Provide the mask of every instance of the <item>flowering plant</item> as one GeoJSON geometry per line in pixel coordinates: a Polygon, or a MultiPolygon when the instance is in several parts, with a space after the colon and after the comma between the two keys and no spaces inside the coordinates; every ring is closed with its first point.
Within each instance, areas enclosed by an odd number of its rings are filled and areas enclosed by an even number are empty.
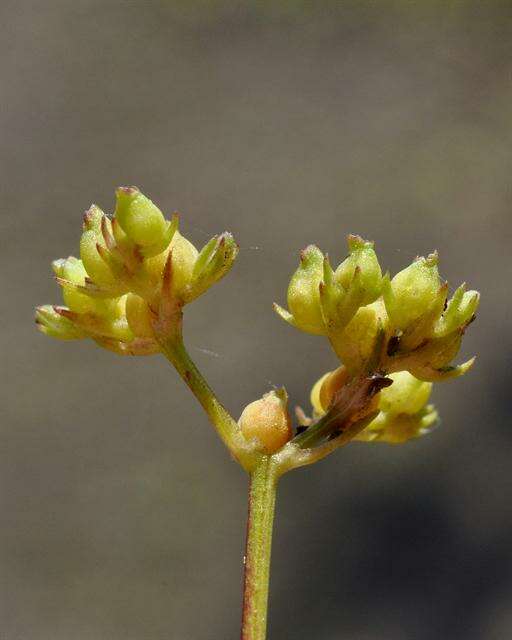
{"type": "Polygon", "coordinates": [[[230,233],[214,236],[200,251],[179,232],[177,214],[168,221],[160,210],[134,186],[117,189],[115,211],[111,218],[94,205],[85,213],[80,244],[80,259],[72,257],[54,261],[52,266],[63,293],[64,306],[47,305],[36,308],[36,323],[44,334],[64,340],[91,339],[98,345],[121,355],[148,355],[161,353],[170,361],[198,399],[225,445],[250,477],[248,529],[243,604],[242,640],[265,639],[273,520],[278,479],[287,471],[318,461],[351,441],[402,443],[430,432],[439,420],[436,409],[428,403],[433,383],[460,377],[470,369],[475,359],[453,366],[467,326],[474,320],[480,296],[461,285],[448,300],[448,284],[440,279],[437,253],[419,258],[393,277],[383,274],[372,243],[353,235],[348,236],[348,256],[335,268],[316,246],[310,245],[301,252],[299,267],[291,278],[287,296],[288,310],[275,304],[277,314],[297,329],[327,338],[341,363],[337,369],[324,373],[311,389],[311,415],[296,407],[297,424],[293,427],[285,389],[271,391],[248,405],[237,421],[225,410],[192,361],[183,343],[183,309],[230,271],[239,249],[230,233]]]}

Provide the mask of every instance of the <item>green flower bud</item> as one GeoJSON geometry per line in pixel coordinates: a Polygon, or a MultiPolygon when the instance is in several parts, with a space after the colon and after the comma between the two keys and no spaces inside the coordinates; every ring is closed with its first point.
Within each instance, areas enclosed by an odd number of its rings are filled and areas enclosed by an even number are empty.
{"type": "Polygon", "coordinates": [[[186,300],[189,292],[189,288],[192,281],[194,269],[199,253],[194,245],[177,231],[176,231],[170,245],[170,249],[172,253],[172,288],[175,295],[184,301],[186,300]]]}
{"type": "Polygon", "coordinates": [[[428,340],[434,336],[436,325],[439,321],[446,303],[448,287],[448,283],[444,283],[439,289],[437,295],[433,298],[429,307],[421,316],[409,324],[407,328],[399,334],[399,350],[402,352],[414,351],[428,340]]]}
{"type": "Polygon", "coordinates": [[[310,400],[313,407],[315,417],[321,416],[327,412],[331,405],[336,395],[349,380],[349,375],[346,367],[342,365],[335,370],[326,373],[315,383],[311,390],[310,396],[310,400]]]}
{"type": "Polygon", "coordinates": [[[267,393],[262,398],[247,405],[241,415],[238,423],[242,433],[247,441],[255,441],[262,452],[269,454],[276,452],[290,440],[292,436],[291,422],[287,407],[288,398],[285,390],[281,389],[267,393]]]}
{"type": "Polygon", "coordinates": [[[402,443],[427,433],[438,423],[438,415],[433,405],[427,405],[432,389],[432,384],[428,382],[423,382],[406,372],[398,372],[388,376],[394,381],[391,385],[380,392],[379,405],[380,413],[365,429],[356,439],[364,441],[381,441],[391,443],[402,443]]]}
{"type": "Polygon", "coordinates": [[[374,243],[363,240],[360,236],[354,235],[349,235],[347,239],[349,250],[349,255],[337,268],[334,275],[336,281],[341,284],[345,291],[351,287],[355,277],[356,269],[360,270],[360,275],[358,279],[357,284],[361,306],[367,305],[375,301],[381,295],[382,281],[382,272],[376,255],[374,249],[374,243]]]}
{"type": "Polygon", "coordinates": [[[433,405],[428,405],[418,413],[411,415],[407,414],[391,415],[385,413],[381,413],[354,439],[366,442],[386,442],[390,444],[401,444],[429,433],[439,424],[439,417],[437,412],[433,405]]]}
{"type": "Polygon", "coordinates": [[[383,278],[383,295],[389,317],[392,325],[399,330],[405,330],[415,321],[430,309],[432,303],[438,296],[443,295],[437,266],[438,258],[436,252],[425,258],[421,257],[416,259],[411,265],[397,274],[390,282],[388,277],[383,278]]]}
{"type": "Polygon", "coordinates": [[[389,372],[408,371],[418,379],[431,382],[446,380],[464,375],[472,366],[474,362],[474,358],[459,366],[454,366],[450,364],[459,351],[464,331],[464,326],[447,335],[438,338],[436,337],[426,340],[423,345],[411,351],[401,352],[387,358],[383,367],[389,372]]]}
{"type": "Polygon", "coordinates": [[[125,311],[126,295],[117,299],[112,300],[110,305],[102,309],[97,309],[92,312],[80,313],[72,310],[66,307],[54,307],[55,311],[64,318],[68,320],[81,332],[94,339],[105,338],[128,342],[133,340],[134,336],[127,322],[125,311]]]}
{"type": "Polygon", "coordinates": [[[319,335],[325,335],[326,331],[320,303],[320,284],[322,280],[324,255],[315,245],[310,245],[301,252],[300,259],[300,265],[290,281],[287,298],[288,302],[289,312],[275,304],[274,309],[282,318],[294,326],[306,332],[319,335]]]}
{"type": "Polygon", "coordinates": [[[340,331],[330,335],[330,341],[337,355],[342,361],[351,375],[368,373],[377,365],[384,337],[384,328],[386,320],[386,311],[381,301],[377,301],[369,305],[360,307],[348,324],[340,331]]]}
{"type": "Polygon", "coordinates": [[[53,261],[52,266],[54,271],[58,277],[58,281],[62,285],[63,297],[65,303],[70,310],[79,313],[96,313],[101,315],[110,314],[117,304],[117,299],[99,299],[88,294],[88,290],[86,284],[87,273],[81,260],[72,257],[66,259],[53,261]]]}
{"type": "Polygon", "coordinates": [[[71,256],[66,259],[58,259],[53,261],[51,266],[55,274],[59,277],[74,283],[77,284],[82,284],[87,276],[87,273],[83,265],[82,261],[72,256],[71,256]]]}
{"type": "Polygon", "coordinates": [[[143,247],[159,244],[165,234],[167,226],[166,220],[160,210],[145,196],[135,187],[119,187],[116,192],[116,200],[115,217],[123,230],[134,243],[143,247]]]}
{"type": "Polygon", "coordinates": [[[186,300],[188,302],[196,298],[224,276],[231,268],[238,253],[238,247],[231,233],[225,232],[219,236],[215,236],[206,244],[198,255],[193,267],[192,276],[189,289],[186,300]]]}
{"type": "Polygon", "coordinates": [[[64,340],[82,339],[87,337],[87,333],[78,328],[74,323],[57,312],[58,307],[50,305],[44,305],[36,308],[35,322],[41,332],[51,337],[64,340]]]}
{"type": "Polygon", "coordinates": [[[118,288],[119,284],[105,261],[101,256],[98,250],[98,246],[104,247],[104,242],[100,241],[95,230],[91,229],[84,232],[81,237],[80,244],[80,257],[88,275],[97,285],[109,288],[118,288]]]}
{"type": "Polygon", "coordinates": [[[85,212],[83,219],[83,231],[94,231],[96,234],[99,241],[102,236],[101,225],[102,227],[102,221],[105,216],[104,212],[96,205],[92,204],[90,208],[85,212]]]}
{"type": "Polygon", "coordinates": [[[430,397],[433,384],[416,379],[413,375],[405,371],[389,374],[394,383],[381,391],[379,405],[380,410],[390,415],[405,414],[414,414],[419,412],[427,403],[430,397]]]}
{"type": "Polygon", "coordinates": [[[131,293],[127,295],[126,302],[126,316],[130,329],[136,337],[148,338],[152,338],[154,335],[151,318],[152,318],[151,313],[146,302],[138,295],[131,293]]]}
{"type": "Polygon", "coordinates": [[[326,256],[323,271],[323,280],[320,287],[321,308],[328,335],[332,342],[340,342],[342,333],[359,309],[377,300],[380,295],[382,283],[382,276],[380,266],[373,248],[373,243],[364,240],[358,236],[348,235],[349,256],[333,271],[326,256]]]}
{"type": "Polygon", "coordinates": [[[453,296],[448,303],[446,309],[439,320],[435,328],[435,336],[440,337],[445,336],[460,328],[464,327],[471,322],[478,308],[480,299],[480,294],[476,291],[465,291],[465,284],[462,284],[455,292],[453,296]]]}

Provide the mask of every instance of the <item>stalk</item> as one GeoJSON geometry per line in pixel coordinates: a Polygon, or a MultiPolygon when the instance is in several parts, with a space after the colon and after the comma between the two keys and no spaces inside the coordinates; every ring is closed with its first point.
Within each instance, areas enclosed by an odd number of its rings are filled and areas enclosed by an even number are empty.
{"type": "Polygon", "coordinates": [[[182,339],[181,326],[178,326],[177,331],[169,337],[160,340],[162,352],[175,368],[202,406],[221,439],[234,457],[246,471],[250,471],[262,456],[247,450],[247,443],[241,434],[237,423],[217,398],[188,353],[182,339]]]}
{"type": "Polygon", "coordinates": [[[276,465],[270,456],[265,456],[259,463],[250,475],[250,482],[248,515],[244,578],[243,605],[241,640],[265,640],[266,634],[272,536],[278,474],[276,465]]]}

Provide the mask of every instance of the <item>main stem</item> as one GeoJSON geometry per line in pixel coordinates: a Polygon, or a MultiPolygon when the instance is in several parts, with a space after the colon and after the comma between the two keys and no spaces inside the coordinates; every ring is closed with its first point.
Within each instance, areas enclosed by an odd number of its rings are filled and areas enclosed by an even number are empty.
{"type": "Polygon", "coordinates": [[[272,536],[277,484],[278,476],[275,463],[271,457],[265,456],[250,474],[250,484],[246,547],[244,581],[243,606],[241,640],[265,640],[266,636],[267,613],[269,589],[270,567],[272,536]]]}

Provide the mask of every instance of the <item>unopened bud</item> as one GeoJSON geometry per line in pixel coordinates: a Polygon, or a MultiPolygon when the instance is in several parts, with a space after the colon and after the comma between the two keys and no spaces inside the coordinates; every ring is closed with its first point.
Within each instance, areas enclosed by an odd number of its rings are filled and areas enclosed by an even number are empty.
{"type": "Polygon", "coordinates": [[[346,366],[349,372],[353,375],[369,372],[378,362],[379,351],[381,347],[386,317],[384,306],[380,300],[369,305],[360,307],[348,324],[341,330],[330,335],[330,341],[336,353],[346,366]]]}
{"type": "Polygon", "coordinates": [[[311,391],[310,400],[314,410],[315,416],[320,416],[327,412],[333,401],[337,392],[347,383],[349,376],[346,367],[342,365],[335,370],[325,374],[316,382],[311,391]]]}
{"type": "Polygon", "coordinates": [[[186,299],[189,287],[191,282],[195,264],[198,257],[198,252],[195,246],[187,239],[177,231],[176,231],[170,245],[170,249],[172,253],[172,288],[175,295],[179,298],[186,299]]]}
{"type": "Polygon", "coordinates": [[[126,234],[135,244],[146,247],[160,243],[165,233],[167,225],[163,215],[156,205],[139,191],[137,187],[119,187],[116,192],[116,200],[115,217],[126,234]]]}
{"type": "Polygon", "coordinates": [[[418,412],[428,403],[432,389],[432,384],[428,382],[424,382],[417,379],[412,375],[405,371],[389,374],[389,377],[394,382],[388,387],[381,391],[379,406],[380,410],[391,415],[403,414],[413,414],[418,412]]]}
{"type": "Polygon", "coordinates": [[[186,301],[189,302],[199,296],[216,282],[222,278],[231,268],[235,260],[238,253],[238,246],[231,233],[225,232],[219,236],[215,236],[205,245],[196,258],[193,269],[189,290],[186,301]]]}
{"type": "Polygon", "coordinates": [[[439,417],[434,405],[428,405],[418,413],[411,415],[407,414],[391,415],[381,413],[354,439],[367,442],[385,442],[391,444],[401,444],[428,434],[439,424],[439,417]]]}
{"type": "Polygon", "coordinates": [[[90,208],[84,213],[83,222],[83,231],[93,231],[97,233],[98,238],[101,237],[101,228],[102,220],[105,215],[101,209],[96,205],[92,204],[90,208]]]}
{"type": "Polygon", "coordinates": [[[382,273],[378,260],[374,250],[374,243],[363,240],[360,236],[354,235],[348,235],[347,240],[350,254],[337,268],[335,272],[335,279],[342,285],[345,290],[348,290],[352,284],[355,274],[357,268],[360,272],[358,280],[357,285],[360,291],[360,305],[367,305],[375,301],[381,295],[382,273]]]}
{"type": "Polygon", "coordinates": [[[394,276],[390,282],[388,277],[383,278],[383,295],[386,307],[391,323],[396,329],[405,330],[431,308],[433,300],[438,296],[445,295],[442,290],[437,266],[438,258],[436,252],[425,258],[420,256],[409,266],[394,276]]]}
{"type": "Polygon", "coordinates": [[[274,304],[275,311],[289,323],[306,332],[321,335],[326,335],[326,329],[323,318],[320,301],[320,285],[323,274],[323,265],[324,257],[321,251],[314,245],[310,245],[301,252],[300,259],[300,264],[290,281],[287,297],[289,312],[274,304]]]}
{"type": "Polygon", "coordinates": [[[97,233],[92,229],[84,232],[81,237],[80,242],[80,256],[88,275],[97,285],[110,288],[119,286],[111,270],[98,251],[98,246],[104,246],[104,243],[98,239],[97,233]]]}
{"type": "Polygon", "coordinates": [[[416,438],[429,432],[438,423],[438,413],[432,405],[427,405],[432,389],[432,384],[417,379],[408,372],[402,371],[388,376],[394,381],[391,385],[380,392],[379,402],[378,406],[380,413],[365,429],[356,439],[366,441],[381,441],[391,443],[402,443],[412,438],[416,438]]]}
{"type": "Polygon", "coordinates": [[[72,256],[66,259],[53,261],[52,266],[54,271],[58,277],[58,281],[62,286],[63,300],[69,309],[78,313],[98,313],[102,315],[112,314],[118,299],[101,299],[93,297],[87,294],[87,288],[85,285],[87,274],[82,261],[72,256]]]}
{"type": "Polygon", "coordinates": [[[44,305],[36,308],[36,313],[35,320],[39,330],[48,336],[64,340],[68,340],[81,339],[87,337],[86,333],[77,327],[68,319],[59,314],[54,306],[50,305],[44,305]]]}
{"type": "Polygon", "coordinates": [[[290,440],[292,435],[291,422],[287,407],[287,395],[285,389],[266,393],[262,398],[247,405],[240,416],[239,425],[242,433],[247,441],[255,440],[260,448],[267,454],[274,453],[290,440]]]}
{"type": "Polygon", "coordinates": [[[457,289],[447,305],[446,309],[439,320],[435,328],[435,335],[441,337],[467,325],[473,318],[477,310],[480,299],[480,294],[476,291],[465,291],[465,285],[463,284],[457,289]]]}
{"type": "Polygon", "coordinates": [[[131,293],[127,295],[126,302],[126,316],[130,329],[136,337],[145,338],[152,338],[154,335],[151,319],[151,312],[143,298],[135,294],[131,293]]]}

